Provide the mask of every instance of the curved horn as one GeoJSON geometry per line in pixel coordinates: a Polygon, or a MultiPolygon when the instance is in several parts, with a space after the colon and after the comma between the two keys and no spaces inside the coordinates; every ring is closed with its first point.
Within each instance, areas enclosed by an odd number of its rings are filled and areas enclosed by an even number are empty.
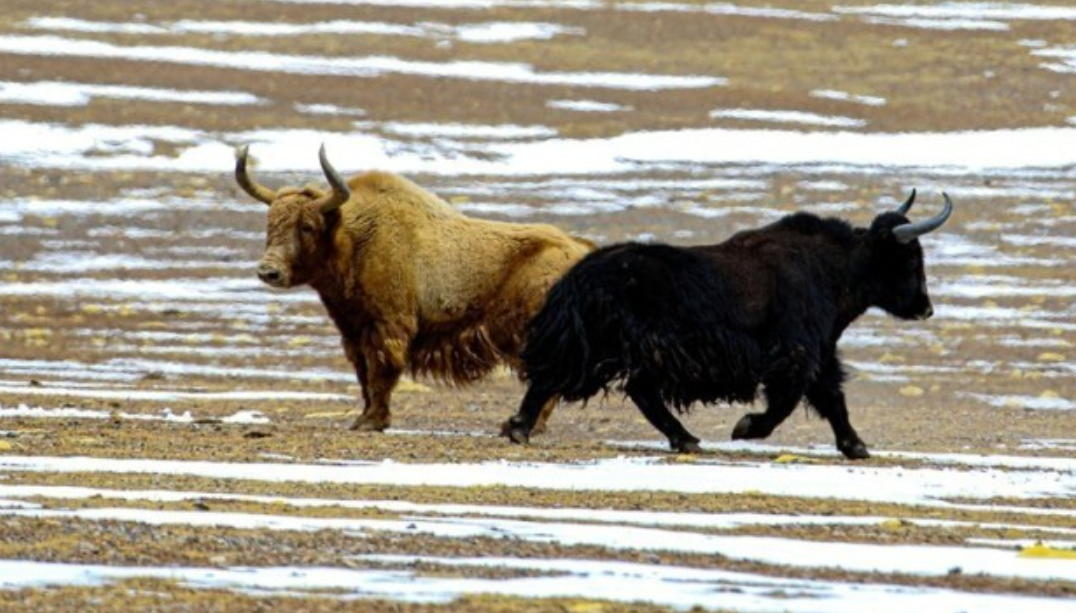
{"type": "Polygon", "coordinates": [[[952,213],[953,205],[948,195],[943,192],[943,196],[945,201],[945,206],[942,212],[930,219],[904,224],[894,227],[892,231],[895,238],[902,243],[907,243],[938,228],[944,224],[952,213]]]}
{"type": "Polygon", "coordinates": [[[335,210],[347,202],[351,194],[348,186],[346,182],[335,169],[328,160],[324,143],[322,144],[319,153],[319,158],[322,169],[332,189],[331,193],[315,203],[321,213],[326,214],[335,210]]]}
{"type": "Polygon", "coordinates": [[[912,207],[917,195],[917,190],[913,188],[912,192],[905,202],[898,208],[896,212],[902,215],[906,216],[912,207]]]}
{"type": "Polygon", "coordinates": [[[235,169],[235,177],[238,184],[246,193],[255,199],[266,204],[271,204],[275,198],[276,192],[269,188],[261,185],[253,181],[249,176],[247,172],[247,164],[248,160],[249,146],[244,145],[238,151],[235,169]]]}

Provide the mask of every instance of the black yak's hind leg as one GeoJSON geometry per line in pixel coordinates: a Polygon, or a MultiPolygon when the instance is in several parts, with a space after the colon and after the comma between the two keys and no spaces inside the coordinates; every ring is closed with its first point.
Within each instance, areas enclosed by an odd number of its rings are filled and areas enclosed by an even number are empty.
{"type": "Polygon", "coordinates": [[[700,453],[699,439],[688,432],[675,416],[666,407],[656,386],[643,379],[632,379],[625,387],[625,391],[652,425],[660,431],[668,438],[671,450],[682,453],[700,453]]]}
{"type": "Polygon", "coordinates": [[[864,459],[870,457],[866,444],[861,440],[851,424],[842,387],[844,377],[839,360],[835,357],[825,362],[818,377],[809,387],[806,394],[808,402],[824,417],[829,421],[835,436],[838,449],[849,459],[864,459]]]}
{"type": "Polygon", "coordinates": [[[537,385],[532,382],[525,395],[518,412],[506,422],[502,428],[502,433],[516,443],[523,444],[528,443],[530,436],[536,425],[542,417],[545,409],[550,402],[557,400],[557,394],[549,391],[544,387],[537,385]]]}

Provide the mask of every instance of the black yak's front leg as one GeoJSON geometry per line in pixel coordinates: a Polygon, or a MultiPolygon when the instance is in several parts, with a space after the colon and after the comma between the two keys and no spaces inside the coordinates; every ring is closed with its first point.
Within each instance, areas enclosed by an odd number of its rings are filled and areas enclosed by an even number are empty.
{"type": "Polygon", "coordinates": [[[656,386],[644,380],[632,379],[625,387],[625,391],[652,425],[664,434],[668,439],[672,450],[681,453],[700,453],[699,439],[691,434],[666,407],[656,386]]]}
{"type": "Polygon", "coordinates": [[[775,350],[772,354],[773,360],[763,379],[764,391],[767,407],[765,412],[747,414],[738,421],[732,432],[732,439],[758,439],[765,438],[792,413],[803,397],[807,385],[805,380],[810,369],[810,361],[806,350],[801,345],[793,345],[786,349],[775,350]]]}
{"type": "Polygon", "coordinates": [[[547,391],[544,387],[536,385],[532,382],[527,391],[517,413],[506,422],[502,428],[502,433],[515,443],[522,444],[528,443],[531,434],[542,417],[548,404],[557,400],[557,394],[547,391]]]}
{"type": "Polygon", "coordinates": [[[824,363],[818,377],[808,388],[806,395],[808,401],[830,424],[835,435],[838,449],[849,459],[864,459],[870,456],[866,445],[860,438],[851,424],[842,387],[844,376],[839,360],[835,355],[824,363]]]}

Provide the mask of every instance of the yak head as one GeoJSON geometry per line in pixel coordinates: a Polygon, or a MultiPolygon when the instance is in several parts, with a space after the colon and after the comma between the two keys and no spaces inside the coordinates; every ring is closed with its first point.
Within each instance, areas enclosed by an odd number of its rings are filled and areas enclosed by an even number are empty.
{"type": "Polygon", "coordinates": [[[247,172],[248,148],[244,147],[239,151],[235,171],[237,183],[247,194],[269,206],[266,248],[257,271],[258,276],[264,283],[277,288],[287,288],[308,283],[317,271],[324,267],[328,251],[332,243],[332,232],[339,219],[339,208],[351,197],[348,185],[328,161],[324,146],[319,151],[320,164],[331,188],[327,194],[317,187],[271,189],[255,182],[247,172]]]}
{"type": "Polygon", "coordinates": [[[943,193],[945,203],[943,211],[934,217],[914,222],[909,221],[907,216],[917,195],[914,189],[911,195],[902,206],[895,211],[885,212],[875,218],[868,231],[871,254],[870,273],[875,290],[872,303],[898,318],[925,320],[933,315],[933,307],[928,292],[922,250],[918,238],[942,226],[951,215],[953,206],[949,196],[943,193]]]}

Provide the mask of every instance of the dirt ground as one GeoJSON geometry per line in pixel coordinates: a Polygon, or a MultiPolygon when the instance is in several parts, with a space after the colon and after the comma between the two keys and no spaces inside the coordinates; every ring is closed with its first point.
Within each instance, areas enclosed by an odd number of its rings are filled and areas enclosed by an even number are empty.
{"type": "MultiPolygon", "coordinates": [[[[393,430],[386,434],[353,433],[343,426],[358,409],[359,394],[333,328],[308,287],[281,295],[241,286],[234,300],[198,296],[224,283],[249,281],[261,252],[265,208],[243,196],[229,173],[74,169],[0,156],[0,406],[91,411],[95,417],[0,414],[0,456],[344,464],[357,461],[410,463],[571,462],[658,456],[658,463],[776,463],[779,454],[721,450],[690,457],[666,456],[660,435],[620,396],[557,408],[547,433],[520,447],[498,437],[499,425],[515,411],[524,388],[509,371],[462,390],[407,379],[393,399],[393,430]],[[104,256],[165,262],[143,267],[79,265],[104,256]],[[123,289],[126,282],[189,288],[188,296],[123,289]],[[161,416],[164,408],[191,421],[142,421],[130,416],[161,416]],[[212,393],[265,392],[258,399],[219,399],[212,393]],[[257,411],[259,423],[229,423],[230,416],[257,411]],[[210,394],[156,400],[140,392],[210,394]],[[322,395],[291,399],[285,391],[322,395]]],[[[1076,113],[1076,78],[1043,68],[1026,41],[1073,44],[1071,20],[1014,20],[1006,30],[935,30],[871,23],[847,14],[828,22],[685,11],[577,10],[549,5],[468,10],[371,4],[177,0],[98,2],[5,0],[0,38],[50,34],[30,27],[30,19],[47,16],[98,22],[168,23],[188,19],[300,24],[341,20],[396,23],[549,22],[586,33],[497,44],[390,35],[259,36],[86,31],[51,33],[126,47],[159,46],[333,57],[390,56],[428,62],[517,62],[550,72],[720,75],[726,86],[650,91],[444,78],[394,73],[369,78],[286,73],[172,63],[0,51],[0,82],[64,81],[174,89],[248,92],[268,102],[240,107],[97,97],[81,106],[2,103],[0,120],[68,126],[177,126],[211,133],[287,129],[366,133],[401,140],[401,147],[439,146],[437,136],[393,137],[391,123],[547,126],[562,138],[597,138],[651,130],[778,127],[709,117],[714,108],[788,109],[865,120],[864,133],[953,131],[1065,126],[1076,113]],[[584,98],[631,107],[631,113],[582,113],[548,107],[547,100],[584,98]],[[811,96],[818,88],[883,96],[887,104],[872,106],[811,96]],[[302,103],[363,109],[362,118],[297,112],[302,103]]],[[[526,220],[554,223],[603,243],[643,237],[676,243],[712,242],[796,210],[833,211],[859,225],[915,187],[953,193],[958,211],[941,235],[923,240],[937,316],[929,322],[899,322],[872,312],[855,325],[843,352],[852,375],[846,389],[854,425],[873,450],[1072,458],[1076,434],[1073,304],[1076,176],[1069,169],[983,174],[927,167],[910,170],[656,165],[621,176],[510,177],[419,174],[411,178],[474,215],[513,220],[506,206],[530,206],[526,220]],[[553,207],[598,193],[657,198],[657,205],[561,216],[553,207]],[[713,178],[754,182],[740,191],[691,186],[713,178]]],[[[276,565],[353,566],[359,553],[613,560],[758,572],[772,576],[941,587],[970,592],[1074,597],[1076,583],[964,575],[930,577],[784,566],[705,555],[492,539],[449,539],[420,534],[277,531],[0,515],[0,558],[92,564],[219,567],[276,565]]],[[[230,480],[167,474],[0,470],[0,485],[203,492],[307,498],[712,513],[748,512],[940,519],[978,523],[976,527],[790,525],[695,531],[704,534],[761,535],[830,542],[959,546],[974,538],[1051,539],[1073,519],[1012,509],[968,510],[785,496],[493,487],[434,487],[230,480]]],[[[0,609],[15,611],[235,610],[353,611],[351,599],[198,589],[176,582],[135,579],[105,585],[0,591],[0,609]]],[[[401,519],[401,513],[331,507],[305,508],[237,500],[159,502],[102,495],[85,499],[24,498],[49,510],[109,508],[363,519],[401,519]]],[[[361,610],[415,613],[454,611],[644,612],[662,607],[585,599],[535,599],[474,595],[442,605],[365,599],[361,610]]],[[[724,441],[749,406],[699,406],[682,418],[689,430],[708,441],[724,441]]],[[[801,409],[766,442],[782,446],[833,449],[828,426],[801,409]]],[[[939,467],[937,459],[878,456],[856,466],[911,469],[939,467]]],[[[1072,510],[1072,496],[995,503],[1072,510]]],[[[259,179],[274,185],[316,182],[318,176],[266,173],[259,179]]],[[[495,570],[422,568],[418,572],[492,576],[495,570]]],[[[840,469],[846,460],[812,455],[809,461],[840,469]]],[[[176,143],[149,142],[152,152],[171,155],[176,143]]],[[[816,3],[785,2],[783,8],[814,12],[816,3]]],[[[364,170],[363,160],[340,160],[342,170],[364,170]]]]}

